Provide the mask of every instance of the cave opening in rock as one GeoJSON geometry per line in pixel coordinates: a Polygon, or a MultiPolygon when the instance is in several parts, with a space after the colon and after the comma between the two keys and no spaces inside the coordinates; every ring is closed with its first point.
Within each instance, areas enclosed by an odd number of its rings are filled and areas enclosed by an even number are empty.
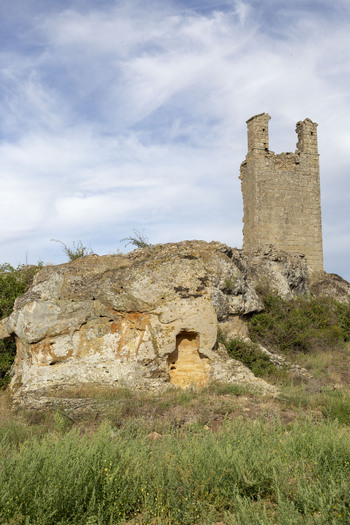
{"type": "Polygon", "coordinates": [[[208,383],[209,368],[208,359],[200,355],[199,350],[199,334],[195,332],[181,331],[176,337],[176,346],[174,352],[168,357],[169,373],[170,382],[176,386],[182,388],[186,388],[190,386],[200,386],[208,383]]]}

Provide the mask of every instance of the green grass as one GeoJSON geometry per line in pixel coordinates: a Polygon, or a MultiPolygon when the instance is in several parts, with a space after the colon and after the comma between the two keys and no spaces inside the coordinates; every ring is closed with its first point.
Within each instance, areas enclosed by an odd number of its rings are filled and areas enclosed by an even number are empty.
{"type": "Polygon", "coordinates": [[[335,390],[330,387],[326,387],[317,392],[313,392],[308,385],[301,385],[297,386],[286,386],[282,388],[281,401],[283,406],[291,407],[295,409],[312,412],[318,411],[325,418],[330,421],[336,421],[343,425],[350,425],[350,393],[343,389],[335,390]]]}
{"type": "MultiPolygon", "coordinates": [[[[221,522],[225,524],[348,524],[350,520],[350,451],[349,416],[350,394],[328,388],[314,392],[306,385],[285,387],[280,400],[255,397],[247,387],[240,389],[233,385],[214,384],[206,388],[184,392],[175,390],[155,395],[121,389],[109,393],[104,389],[103,398],[109,407],[102,422],[95,411],[87,421],[74,416],[75,423],[65,416],[65,408],[43,412],[23,410],[11,411],[7,393],[3,391],[0,400],[0,523],[37,525],[70,524],[190,524],[211,525],[221,522]],[[152,442],[149,432],[158,432],[162,436],[152,442]],[[288,417],[283,424],[278,415],[288,417]]],[[[93,393],[99,403],[102,395],[97,388],[93,393]]]]}
{"type": "Polygon", "coordinates": [[[20,443],[6,432],[1,434],[0,489],[0,522],[5,524],[115,524],[119,523],[168,524],[211,524],[221,521],[226,524],[315,524],[350,523],[350,437],[337,422],[326,421],[316,424],[311,421],[296,422],[286,428],[278,422],[270,423],[238,420],[224,425],[217,433],[198,428],[182,434],[170,429],[156,441],[150,441],[141,425],[132,425],[118,430],[105,423],[93,434],[61,429],[40,437],[34,436],[20,443]]]}

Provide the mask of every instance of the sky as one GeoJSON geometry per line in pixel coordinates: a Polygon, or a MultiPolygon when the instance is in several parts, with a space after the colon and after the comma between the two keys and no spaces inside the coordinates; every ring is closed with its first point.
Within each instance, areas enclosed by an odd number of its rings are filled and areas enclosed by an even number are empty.
{"type": "Polygon", "coordinates": [[[243,208],[238,169],[247,152],[246,120],[258,113],[269,112],[270,149],[277,153],[296,150],[295,123],[308,117],[318,123],[325,270],[350,280],[350,126],[350,2],[346,0],[130,0],[1,0],[0,5],[0,262],[13,264],[62,263],[67,259],[57,239],[69,246],[79,241],[99,255],[131,250],[121,240],[139,230],[152,244],[194,239],[216,240],[241,249],[243,208]]]}

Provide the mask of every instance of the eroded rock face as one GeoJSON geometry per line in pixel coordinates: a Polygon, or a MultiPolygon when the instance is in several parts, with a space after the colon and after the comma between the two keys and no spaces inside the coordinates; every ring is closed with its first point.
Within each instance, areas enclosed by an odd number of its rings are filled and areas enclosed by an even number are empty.
{"type": "Polygon", "coordinates": [[[42,391],[56,386],[89,383],[120,385],[143,389],[163,388],[172,384],[178,386],[202,385],[212,380],[253,382],[268,385],[242,369],[217,343],[217,329],[220,324],[232,331],[245,331],[239,316],[263,309],[255,287],[266,280],[285,297],[307,291],[308,281],[306,263],[302,257],[291,257],[279,252],[247,254],[217,242],[185,241],[180,243],[158,245],[123,255],[89,256],[63,265],[44,267],[36,276],[29,292],[17,299],[12,315],[0,322],[0,337],[15,335],[17,343],[17,356],[13,369],[12,390],[19,393],[42,391]]]}
{"type": "Polygon", "coordinates": [[[326,296],[335,299],[339,302],[348,303],[350,296],[350,283],[348,282],[337,274],[329,274],[325,273],[318,276],[312,282],[310,288],[311,293],[317,296],[326,296]]]}

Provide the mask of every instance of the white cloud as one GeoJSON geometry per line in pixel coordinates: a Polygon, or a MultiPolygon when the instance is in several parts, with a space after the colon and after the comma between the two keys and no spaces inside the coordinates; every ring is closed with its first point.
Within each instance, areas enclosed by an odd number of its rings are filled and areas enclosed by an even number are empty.
{"type": "Polygon", "coordinates": [[[350,254],[350,227],[347,206],[349,195],[348,125],[350,72],[347,54],[350,42],[349,20],[341,14],[349,8],[342,2],[327,3],[316,1],[312,12],[304,2],[276,0],[262,3],[251,0],[226,3],[202,2],[200,13],[192,0],[186,8],[175,2],[122,2],[86,3],[84,7],[73,1],[67,10],[57,1],[46,12],[45,3],[28,17],[25,35],[28,51],[23,48],[23,39],[15,25],[11,28],[22,44],[0,52],[0,115],[2,126],[0,133],[0,178],[4,199],[0,212],[2,259],[19,262],[28,249],[34,258],[51,258],[55,248],[47,245],[52,236],[67,241],[83,238],[105,248],[131,233],[134,227],[151,231],[153,242],[200,237],[210,240],[216,239],[241,246],[242,203],[238,179],[239,166],[246,153],[246,120],[255,113],[270,112],[270,148],[275,151],[294,151],[296,142],[295,122],[308,116],[318,122],[321,166],[326,268],[350,277],[346,262],[350,254]]]}

